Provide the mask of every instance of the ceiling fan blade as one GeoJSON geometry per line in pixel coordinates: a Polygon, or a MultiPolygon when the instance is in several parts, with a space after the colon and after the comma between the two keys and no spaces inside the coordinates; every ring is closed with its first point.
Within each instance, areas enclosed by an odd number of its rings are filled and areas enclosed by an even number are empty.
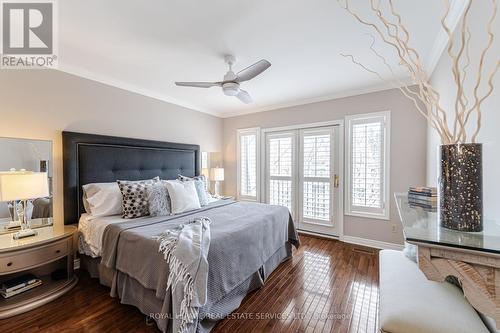
{"type": "Polygon", "coordinates": [[[250,80],[263,72],[271,66],[270,62],[266,60],[261,60],[256,63],[244,69],[237,73],[237,77],[236,82],[242,82],[250,80]]]}
{"type": "Polygon", "coordinates": [[[240,89],[239,93],[235,96],[244,103],[247,104],[249,104],[253,102],[253,100],[252,98],[247,91],[240,89]]]}
{"type": "Polygon", "coordinates": [[[178,86],[193,87],[203,88],[207,88],[215,86],[221,86],[221,82],[176,82],[174,83],[178,86]]]}

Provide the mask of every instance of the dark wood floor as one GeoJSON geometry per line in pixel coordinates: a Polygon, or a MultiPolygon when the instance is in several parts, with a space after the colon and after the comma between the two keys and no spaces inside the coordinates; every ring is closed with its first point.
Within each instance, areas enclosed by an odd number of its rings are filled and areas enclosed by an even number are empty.
{"type": "MultiPolygon", "coordinates": [[[[378,304],[378,251],[350,245],[340,242],[301,235],[302,245],[291,260],[281,265],[272,275],[263,288],[248,295],[239,309],[228,318],[218,324],[213,332],[352,332],[373,333],[377,332],[378,304]]],[[[0,332],[158,332],[157,328],[146,325],[145,317],[134,307],[121,305],[118,300],[109,297],[109,289],[100,285],[97,280],[90,279],[86,273],[80,272],[80,283],[68,294],[36,310],[5,320],[0,320],[0,332]]]]}

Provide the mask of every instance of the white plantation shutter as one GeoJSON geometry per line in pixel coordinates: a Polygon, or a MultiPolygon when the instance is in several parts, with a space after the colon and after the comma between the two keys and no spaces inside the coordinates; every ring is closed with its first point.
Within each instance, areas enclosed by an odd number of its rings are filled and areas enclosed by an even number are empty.
{"type": "Polygon", "coordinates": [[[256,135],[245,135],[241,137],[241,176],[241,195],[246,196],[256,196],[256,167],[257,169],[256,160],[256,135]]]}
{"type": "Polygon", "coordinates": [[[365,207],[382,208],[383,202],[382,194],[383,180],[383,123],[376,121],[377,122],[354,123],[352,127],[352,180],[352,205],[365,207]]]}
{"type": "Polygon", "coordinates": [[[330,175],[331,153],[331,130],[314,130],[310,131],[304,130],[301,135],[302,158],[303,162],[302,169],[302,215],[304,219],[309,220],[330,221],[330,213],[331,179],[330,175]]]}
{"type": "Polygon", "coordinates": [[[244,200],[249,200],[258,201],[258,195],[259,191],[258,187],[259,183],[259,139],[260,133],[259,129],[245,129],[243,130],[238,130],[238,198],[244,200]]]}
{"type": "Polygon", "coordinates": [[[303,139],[304,161],[304,177],[330,177],[330,134],[325,134],[317,135],[312,134],[310,135],[305,135],[303,139]]]}
{"type": "Polygon", "coordinates": [[[291,212],[292,208],[292,180],[276,179],[270,179],[270,198],[269,203],[273,205],[279,205],[288,207],[291,212]]]}
{"type": "Polygon", "coordinates": [[[294,172],[294,147],[295,133],[278,133],[276,134],[269,134],[266,138],[267,165],[266,170],[268,181],[268,189],[267,194],[269,204],[287,206],[293,215],[294,199],[294,186],[293,182],[294,172]]]}
{"type": "Polygon", "coordinates": [[[348,122],[348,182],[346,214],[382,218],[388,218],[389,190],[389,176],[388,172],[389,164],[389,131],[390,115],[388,112],[352,116],[347,118],[348,122]]]}
{"type": "Polygon", "coordinates": [[[271,138],[269,141],[269,159],[270,163],[269,168],[271,176],[276,176],[291,177],[292,173],[292,137],[284,137],[282,138],[271,138]]]}
{"type": "Polygon", "coordinates": [[[321,125],[316,123],[302,126],[291,126],[283,128],[265,129],[263,139],[265,143],[262,157],[265,162],[262,169],[265,176],[263,182],[265,196],[263,201],[270,204],[286,206],[289,210],[298,229],[309,232],[320,233],[326,235],[337,235],[340,230],[343,213],[342,190],[337,184],[336,177],[341,172],[343,132],[340,126],[328,124],[321,125]]]}

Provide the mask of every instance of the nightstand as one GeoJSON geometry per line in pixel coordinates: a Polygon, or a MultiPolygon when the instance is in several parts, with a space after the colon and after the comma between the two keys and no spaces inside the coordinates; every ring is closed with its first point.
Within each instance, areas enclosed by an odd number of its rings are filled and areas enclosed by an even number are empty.
{"type": "Polygon", "coordinates": [[[77,276],[73,274],[74,240],[74,235],[77,229],[75,226],[55,225],[36,229],[38,234],[32,237],[15,240],[12,233],[0,235],[0,283],[20,275],[31,273],[43,281],[41,285],[25,292],[6,299],[0,296],[0,319],[10,317],[33,309],[43,305],[59,297],[69,291],[78,281],[77,276]],[[60,274],[55,280],[51,274],[57,270],[60,274]]]}

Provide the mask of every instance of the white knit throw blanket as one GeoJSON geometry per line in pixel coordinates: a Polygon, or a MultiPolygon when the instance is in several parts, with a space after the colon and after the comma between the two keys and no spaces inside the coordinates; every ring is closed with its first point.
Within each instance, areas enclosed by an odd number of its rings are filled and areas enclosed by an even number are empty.
{"type": "Polygon", "coordinates": [[[155,238],[160,242],[159,251],[163,253],[169,267],[169,274],[167,284],[167,291],[171,287],[173,317],[173,331],[180,333],[195,331],[197,325],[192,325],[198,317],[199,308],[205,304],[207,300],[207,294],[208,264],[207,257],[210,244],[210,219],[206,218],[197,218],[192,221],[178,226],[173,229],[167,230],[161,235],[155,238]]]}

